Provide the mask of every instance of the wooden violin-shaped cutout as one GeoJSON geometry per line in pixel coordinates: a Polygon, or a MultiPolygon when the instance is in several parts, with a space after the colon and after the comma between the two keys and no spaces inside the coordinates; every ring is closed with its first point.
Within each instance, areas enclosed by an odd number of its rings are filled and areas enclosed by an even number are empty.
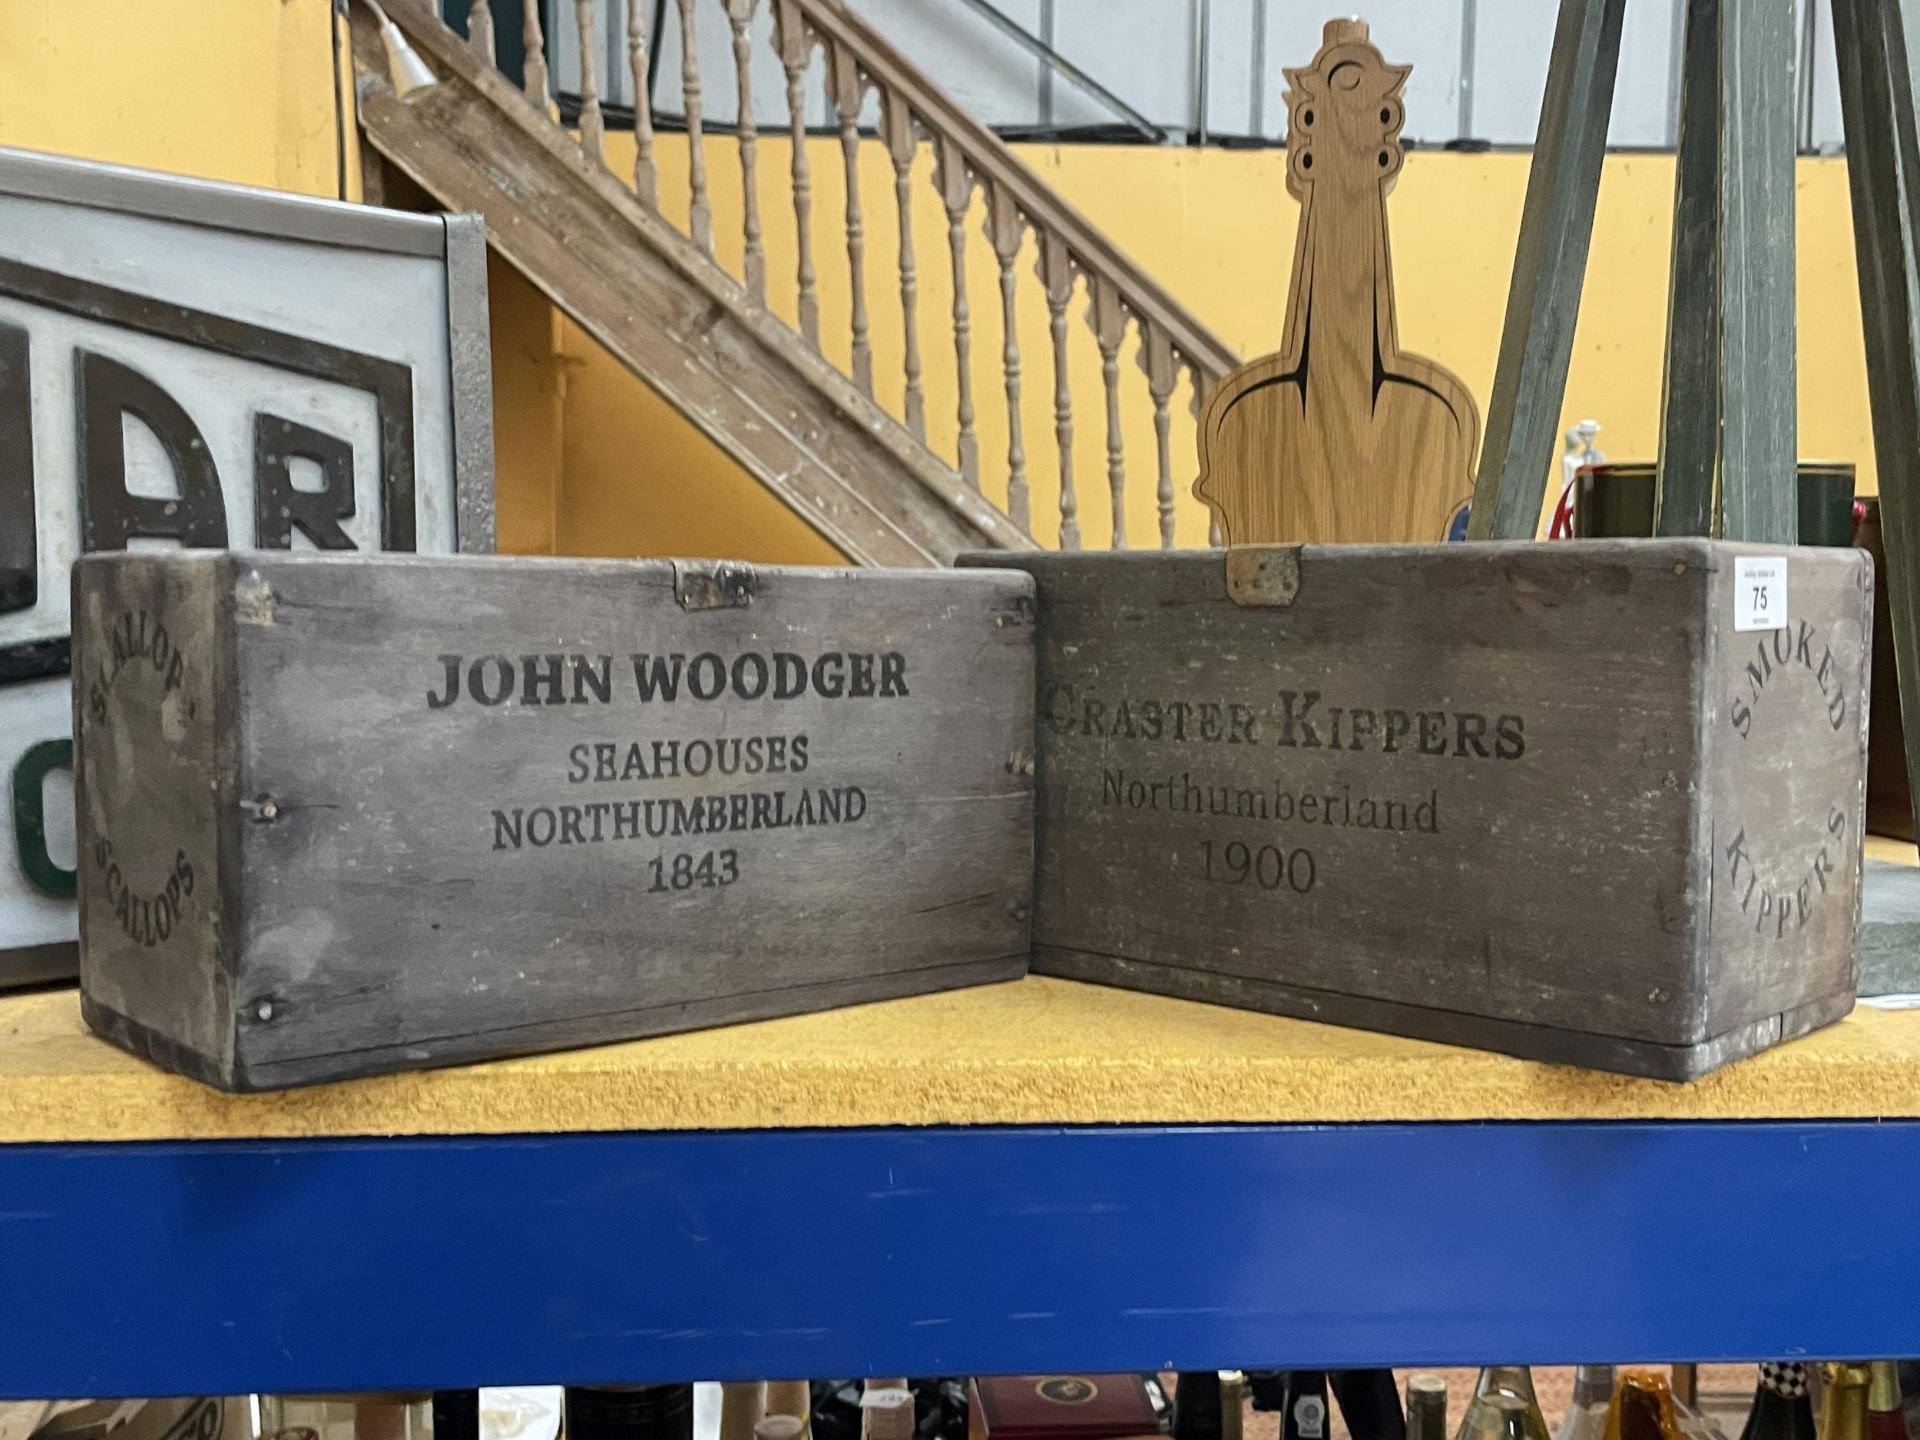
{"type": "Polygon", "coordinates": [[[1223,380],[1209,400],[1199,431],[1200,473],[1193,492],[1214,511],[1224,543],[1442,541],[1471,494],[1480,420],[1471,395],[1458,377],[1431,360],[1403,353],[1398,345],[1385,201],[1401,166],[1402,92],[1410,67],[1386,65],[1361,20],[1334,20],[1326,24],[1322,47],[1308,69],[1289,69],[1288,189],[1302,204],[1282,351],[1246,363],[1223,380]]]}

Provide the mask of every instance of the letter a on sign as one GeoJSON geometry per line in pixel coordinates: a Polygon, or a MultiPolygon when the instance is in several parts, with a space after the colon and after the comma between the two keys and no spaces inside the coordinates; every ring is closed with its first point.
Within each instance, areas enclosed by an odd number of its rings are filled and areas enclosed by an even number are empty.
{"type": "Polygon", "coordinates": [[[85,550],[124,550],[132,537],[173,538],[192,548],[225,548],[227,529],[219,476],[204,436],[182,407],[155,382],[129,366],[83,348],[75,354],[79,452],[84,470],[79,485],[85,550]],[[180,489],[178,500],[134,495],[127,490],[124,417],[132,414],[152,432],[169,459],[180,489]]]}

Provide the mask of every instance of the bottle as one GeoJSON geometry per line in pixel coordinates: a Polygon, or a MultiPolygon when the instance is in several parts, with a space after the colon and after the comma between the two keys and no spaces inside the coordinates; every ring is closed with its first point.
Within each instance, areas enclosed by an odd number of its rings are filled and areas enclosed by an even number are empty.
{"type": "Polygon", "coordinates": [[[1352,1440],[1406,1440],[1407,1428],[1397,1386],[1391,1369],[1330,1371],[1329,1381],[1352,1440]]]}
{"type": "Polygon", "coordinates": [[[1870,1380],[1870,1370],[1866,1364],[1837,1363],[1827,1367],[1820,1440],[1867,1440],[1870,1380]]]}
{"type": "Polygon", "coordinates": [[[567,1387],[564,1399],[566,1440],[693,1440],[693,1387],[689,1384],[651,1384],[630,1386],[567,1387]]]}
{"type": "Polygon", "coordinates": [[[1244,1412],[1247,1401],[1248,1387],[1245,1375],[1239,1371],[1220,1372],[1221,1432],[1222,1440],[1243,1440],[1244,1428],[1244,1412]]]}
{"type": "Polygon", "coordinates": [[[1890,1361],[1876,1361],[1871,1364],[1867,1404],[1868,1412],[1867,1420],[1869,1440],[1908,1440],[1904,1411],[1904,1404],[1897,1363],[1890,1361]]]}
{"type": "Polygon", "coordinates": [[[1679,1423],[1679,1415],[1668,1375],[1656,1370],[1637,1368],[1623,1371],[1620,1375],[1607,1411],[1604,1440],[1688,1440],[1679,1423]]]}
{"type": "Polygon", "coordinates": [[[1572,1400],[1553,1440],[1601,1440],[1606,1433],[1608,1413],[1615,1382],[1615,1367],[1608,1365],[1584,1365],[1577,1367],[1572,1400]]]}
{"type": "Polygon", "coordinates": [[[913,1440],[915,1432],[915,1410],[913,1397],[906,1377],[866,1380],[862,1399],[861,1426],[862,1440],[913,1440]]]}
{"type": "Polygon", "coordinates": [[[1253,1409],[1257,1412],[1282,1412],[1285,1404],[1285,1391],[1288,1372],[1280,1370],[1256,1370],[1243,1371],[1246,1390],[1253,1409]]]}
{"type": "Polygon", "coordinates": [[[431,1419],[433,1440],[479,1440],[479,1393],[477,1389],[439,1390],[432,1392],[431,1419]]]}
{"type": "Polygon", "coordinates": [[[1532,1416],[1539,1416],[1538,1406],[1515,1394],[1496,1391],[1488,1394],[1476,1394],[1466,1410],[1458,1436],[1471,1440],[1535,1440],[1544,1433],[1544,1417],[1540,1417],[1540,1429],[1536,1432],[1532,1416]]]}
{"type": "Polygon", "coordinates": [[[1176,1440],[1221,1440],[1223,1425],[1222,1394],[1218,1371],[1178,1372],[1175,1389],[1172,1433],[1176,1440]]]}
{"type": "Polygon", "coordinates": [[[1806,1368],[1803,1364],[1763,1362],[1760,1366],[1754,1402],[1739,1440],[1815,1440],[1816,1433],[1806,1368]]]}
{"type": "Polygon", "coordinates": [[[801,1440],[806,1433],[805,1425],[799,1417],[781,1413],[764,1415],[754,1426],[754,1440],[801,1440]]]}
{"type": "Polygon", "coordinates": [[[1529,1367],[1523,1366],[1491,1366],[1481,1369],[1476,1388],[1456,1433],[1456,1440],[1480,1440],[1484,1437],[1505,1433],[1500,1428],[1512,1422],[1504,1406],[1492,1405],[1497,1398],[1506,1397],[1518,1402],[1521,1410],[1525,1440],[1552,1440],[1536,1397],[1529,1367]]]}
{"type": "Polygon", "coordinates": [[[1629,1371],[1621,1376],[1609,1412],[1606,1440],[1681,1440],[1675,1419],[1669,1382],[1666,1376],[1646,1371],[1629,1371]]]}
{"type": "Polygon", "coordinates": [[[754,1440],[754,1428],[765,1413],[766,1386],[758,1382],[724,1383],[721,1388],[721,1409],[718,1440],[754,1440]]]}
{"type": "Polygon", "coordinates": [[[1408,1377],[1406,1388],[1406,1405],[1408,1440],[1448,1440],[1447,1423],[1447,1392],[1445,1383],[1440,1377],[1429,1372],[1417,1372],[1408,1377]]]}
{"type": "Polygon", "coordinates": [[[1327,1377],[1324,1371],[1287,1371],[1285,1380],[1281,1430],[1281,1440],[1327,1440],[1328,1427],[1327,1377]]]}
{"type": "Polygon", "coordinates": [[[424,1440],[430,1420],[430,1397],[424,1392],[372,1392],[342,1394],[261,1396],[260,1403],[261,1434],[272,1436],[287,1431],[310,1432],[318,1440],[424,1440]]]}
{"type": "Polygon", "coordinates": [[[805,1440],[811,1440],[811,1383],[806,1380],[792,1381],[767,1381],[764,1388],[764,1406],[766,1416],[786,1415],[796,1418],[800,1423],[799,1435],[805,1440]]]}

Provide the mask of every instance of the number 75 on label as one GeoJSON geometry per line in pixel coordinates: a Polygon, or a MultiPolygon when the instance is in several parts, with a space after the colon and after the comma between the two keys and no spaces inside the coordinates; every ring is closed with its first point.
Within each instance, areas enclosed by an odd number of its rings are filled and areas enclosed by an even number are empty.
{"type": "Polygon", "coordinates": [[[1786,626],[1789,618],[1787,556],[1742,556],[1735,559],[1734,592],[1734,630],[1739,631],[1774,630],[1786,626]]]}

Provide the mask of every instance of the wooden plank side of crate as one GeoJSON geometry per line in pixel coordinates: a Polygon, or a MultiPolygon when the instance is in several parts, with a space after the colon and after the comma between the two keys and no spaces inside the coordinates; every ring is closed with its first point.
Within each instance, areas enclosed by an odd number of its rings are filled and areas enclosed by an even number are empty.
{"type": "Polygon", "coordinates": [[[99,568],[79,561],[91,583],[75,583],[74,670],[81,976],[90,1006],[147,1020],[140,1053],[217,1073],[233,1067],[235,1045],[228,971],[221,952],[239,897],[220,883],[232,842],[221,818],[230,795],[224,783],[225,738],[231,724],[230,655],[218,633],[218,568],[210,556],[164,565],[143,559],[99,568]],[[168,737],[164,754],[147,746],[149,723],[168,737]]]}
{"type": "MultiPolygon", "coordinates": [[[[1494,547],[1301,547],[1290,583],[1278,563],[1249,583],[1274,603],[1242,605],[1230,598],[1222,555],[1021,558],[1039,582],[1036,968],[1569,1061],[1680,1077],[1751,1051],[1845,1010],[1851,985],[1820,965],[1759,975],[1737,1005],[1710,1012],[1707,728],[1727,715],[1707,666],[1718,617],[1709,607],[1733,547],[1678,541],[1494,547]]],[[[1816,789],[1858,761],[1844,736],[1808,783],[1816,789]]],[[[1850,558],[1796,550],[1794,563],[1854,579],[1850,558]]],[[[1821,625],[1821,594],[1807,588],[1803,618],[1821,625]]],[[[1810,937],[1796,931],[1782,950],[1803,955],[1810,937]]],[[[1810,683],[1801,707],[1825,704],[1810,683]]]]}
{"type": "Polygon", "coordinates": [[[1822,564],[1813,549],[1723,544],[1709,599],[1711,655],[1702,679],[1708,746],[1702,846],[1712,866],[1710,927],[1703,950],[1710,1034],[1781,1017],[1781,1039],[1800,1033],[1791,1011],[1830,996],[1826,1020],[1848,1011],[1858,982],[1864,836],[1873,567],[1865,551],[1838,549],[1822,564]],[[1774,628],[1738,628],[1759,585],[1775,585],[1784,623],[1774,628]]]}
{"type": "Polygon", "coordinates": [[[239,1060],[231,1082],[250,1088],[642,1035],[1014,977],[1025,970],[1031,873],[1031,609],[1029,579],[1019,575],[778,570],[670,562],[328,561],[249,555],[223,561],[221,625],[232,647],[235,726],[227,759],[237,843],[222,879],[240,899],[231,937],[239,1060]]]}

